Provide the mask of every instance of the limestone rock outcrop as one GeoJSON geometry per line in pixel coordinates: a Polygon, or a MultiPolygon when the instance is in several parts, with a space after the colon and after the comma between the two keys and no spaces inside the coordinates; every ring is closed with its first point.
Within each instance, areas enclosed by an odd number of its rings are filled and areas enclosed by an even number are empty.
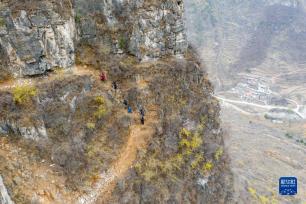
{"type": "Polygon", "coordinates": [[[89,46],[95,47],[107,54],[119,54],[128,53],[137,56],[139,60],[143,60],[159,58],[165,55],[176,55],[185,53],[187,46],[186,36],[184,31],[183,14],[184,9],[182,0],[153,1],[131,0],[98,1],[96,0],[62,0],[55,2],[34,0],[29,4],[24,1],[1,2],[0,10],[0,80],[4,79],[7,74],[11,77],[18,77],[42,74],[57,67],[66,68],[74,65],[77,46],[85,44],[89,46]],[[27,5],[22,7],[23,3],[27,5]]]}
{"type": "Polygon", "coordinates": [[[126,51],[136,56],[141,60],[146,59],[158,58],[168,54],[181,54],[185,52],[187,48],[187,43],[184,29],[183,16],[184,9],[182,0],[154,1],[143,1],[139,0],[129,1],[121,1],[117,0],[113,1],[101,1],[91,0],[87,1],[81,0],[76,0],[75,9],[76,20],[79,26],[80,41],[85,41],[92,45],[103,44],[104,50],[106,46],[111,52],[120,54],[126,51]]]}
{"type": "Polygon", "coordinates": [[[5,186],[3,182],[3,180],[0,174],[0,203],[3,204],[14,204],[14,203],[11,199],[5,186]]]}
{"type": "MultiPolygon", "coordinates": [[[[65,68],[74,65],[74,42],[73,42],[75,31],[74,21],[73,17],[65,14],[68,17],[65,17],[57,11],[51,2],[42,1],[41,3],[37,2],[32,3],[33,8],[18,8],[18,2],[9,4],[2,5],[2,9],[0,11],[0,42],[2,67],[0,69],[8,69],[8,72],[15,77],[21,76],[42,74],[55,67],[61,67],[65,68]]],[[[69,13],[69,10],[65,12],[69,13]]]]}

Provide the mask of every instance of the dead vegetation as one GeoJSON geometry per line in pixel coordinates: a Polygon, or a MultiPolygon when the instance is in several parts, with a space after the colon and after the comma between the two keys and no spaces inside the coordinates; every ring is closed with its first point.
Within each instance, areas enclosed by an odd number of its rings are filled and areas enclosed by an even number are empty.
{"type": "MultiPolygon", "coordinates": [[[[129,56],[117,57],[103,63],[111,79],[118,80],[120,92],[115,96],[108,85],[93,80],[88,76],[64,76],[60,79],[39,86],[37,93],[38,100],[35,111],[31,111],[33,120],[38,117],[42,117],[48,133],[48,140],[43,143],[35,143],[37,150],[32,155],[45,160],[46,164],[54,166],[54,170],[46,175],[57,175],[64,180],[61,186],[67,194],[68,200],[80,192],[84,192],[101,179],[101,172],[108,169],[119,158],[123,156],[119,153],[124,148],[130,134],[129,126],[131,122],[128,116],[123,113],[124,107],[119,103],[124,97],[128,100],[135,112],[139,104],[145,107],[151,107],[153,103],[157,114],[155,123],[150,126],[155,132],[147,148],[138,151],[134,168],[129,169],[130,165],[126,165],[126,171],[120,179],[127,184],[123,187],[118,184],[110,197],[110,201],[119,202],[128,194],[134,195],[130,198],[144,201],[149,200],[160,202],[168,200],[175,195],[182,202],[184,195],[191,199],[193,193],[199,190],[193,183],[197,183],[197,179],[210,177],[212,181],[221,182],[223,173],[227,166],[222,147],[222,135],[211,133],[219,128],[218,114],[219,106],[210,96],[212,88],[204,75],[190,53],[186,61],[179,61],[171,59],[139,64],[136,58],[129,56]],[[143,195],[143,190],[150,193],[143,195]]],[[[7,182],[8,189],[14,193],[19,192],[22,201],[26,203],[30,196],[30,191],[37,192],[37,188],[28,188],[29,192],[25,192],[13,182],[7,182]]],[[[10,103],[14,98],[11,93],[0,93],[0,98],[4,97],[7,102],[0,102],[8,113],[14,113],[15,105],[10,103]]],[[[56,200],[54,186],[59,185],[55,179],[55,183],[47,184],[52,187],[41,193],[41,197],[56,200]]],[[[225,199],[226,193],[220,189],[220,198],[214,197],[207,192],[201,193],[211,200],[225,199]]],[[[21,178],[24,185],[32,186],[32,182],[42,182],[38,180],[25,180],[21,178]]],[[[100,65],[87,61],[87,67],[101,69],[100,65]]],[[[24,168],[29,169],[34,164],[22,159],[21,164],[27,164],[24,168]]],[[[28,114],[28,110],[20,108],[17,115],[28,114]]],[[[3,177],[12,178],[12,174],[4,171],[3,177]]],[[[9,163],[2,165],[0,170],[8,167],[9,163]]],[[[16,172],[19,167],[12,167],[11,171],[16,172]]],[[[139,128],[139,134],[145,130],[139,128]]],[[[139,123],[138,119],[132,122],[139,123]]],[[[10,145],[15,145],[9,140],[10,145]]]]}
{"type": "Polygon", "coordinates": [[[48,5],[53,7],[55,12],[56,12],[61,15],[64,19],[68,19],[72,14],[72,4],[71,0],[54,0],[50,1],[30,0],[4,0],[2,4],[7,4],[8,7],[11,8],[13,16],[17,17],[20,13],[21,10],[24,10],[28,12],[28,14],[34,14],[39,11],[43,10],[44,7],[46,12],[47,11],[51,8],[46,8],[46,2],[50,3],[48,5]]]}

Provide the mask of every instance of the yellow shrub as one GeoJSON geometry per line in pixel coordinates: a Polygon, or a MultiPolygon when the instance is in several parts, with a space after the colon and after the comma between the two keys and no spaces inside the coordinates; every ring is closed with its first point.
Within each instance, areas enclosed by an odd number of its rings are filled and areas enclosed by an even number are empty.
{"type": "Polygon", "coordinates": [[[26,85],[24,86],[17,86],[13,91],[13,98],[15,102],[19,104],[23,104],[29,102],[32,96],[33,97],[37,95],[37,90],[36,88],[31,86],[26,85]]]}
{"type": "Polygon", "coordinates": [[[90,122],[86,124],[86,126],[87,128],[92,130],[95,129],[95,123],[90,122]]]}
{"type": "Polygon", "coordinates": [[[143,176],[144,180],[148,182],[152,180],[156,175],[157,174],[153,171],[151,170],[148,170],[144,171],[141,175],[143,176]]]}
{"type": "Polygon", "coordinates": [[[175,163],[179,165],[183,164],[184,159],[183,161],[183,155],[180,153],[179,153],[177,154],[176,155],[173,160],[174,160],[175,163]]]}
{"type": "Polygon", "coordinates": [[[203,161],[204,159],[203,153],[199,153],[195,155],[195,159],[199,161],[203,161]]]}
{"type": "Polygon", "coordinates": [[[206,124],[208,119],[207,115],[203,115],[202,117],[201,115],[200,121],[202,124],[206,124]]]}
{"type": "Polygon", "coordinates": [[[268,204],[269,202],[269,198],[265,196],[259,196],[259,200],[261,204],[268,204]]]}
{"type": "Polygon", "coordinates": [[[54,72],[57,76],[58,78],[59,76],[62,77],[65,73],[65,69],[62,67],[55,67],[54,72]]]}
{"type": "Polygon", "coordinates": [[[137,162],[134,166],[135,169],[138,173],[141,172],[142,168],[142,166],[140,162],[137,162]]]}
{"type": "Polygon", "coordinates": [[[191,136],[191,132],[185,128],[182,128],[180,132],[180,136],[183,137],[190,137],[191,136]]]}
{"type": "Polygon", "coordinates": [[[99,119],[103,117],[105,115],[106,115],[107,112],[105,99],[101,96],[96,96],[94,100],[95,102],[98,106],[97,110],[95,111],[94,116],[99,119]]]}
{"type": "Polygon", "coordinates": [[[185,147],[189,148],[190,147],[190,143],[187,139],[183,139],[179,142],[179,146],[182,148],[185,147]]]}
{"type": "Polygon", "coordinates": [[[103,117],[107,112],[105,107],[103,106],[99,106],[97,110],[94,114],[95,117],[99,119],[103,117]]]}
{"type": "Polygon", "coordinates": [[[104,105],[105,103],[105,99],[101,96],[96,96],[95,98],[95,102],[99,105],[104,105]]]}
{"type": "Polygon", "coordinates": [[[184,156],[188,156],[192,155],[192,150],[188,148],[189,149],[184,149],[183,154],[184,156]]]}
{"type": "Polygon", "coordinates": [[[198,124],[197,128],[197,132],[203,132],[203,131],[205,127],[205,125],[201,123],[199,124],[198,124]]]}
{"type": "Polygon", "coordinates": [[[190,145],[191,149],[195,149],[201,146],[202,142],[202,140],[198,135],[194,135],[192,138],[191,143],[190,141],[190,145]]]}
{"type": "Polygon", "coordinates": [[[214,155],[215,160],[219,161],[219,160],[223,154],[223,148],[221,147],[219,148],[218,148],[214,155]]]}
{"type": "Polygon", "coordinates": [[[203,171],[206,172],[208,172],[212,170],[213,168],[213,163],[211,161],[207,161],[209,162],[204,163],[203,167],[203,171]]]}
{"type": "Polygon", "coordinates": [[[249,193],[253,196],[252,197],[256,198],[257,197],[257,193],[255,189],[251,187],[249,187],[248,189],[249,193]]]}
{"type": "Polygon", "coordinates": [[[199,153],[195,155],[195,159],[192,161],[191,165],[192,169],[194,169],[198,167],[200,163],[201,162],[205,159],[204,158],[202,154],[200,153],[199,153]]]}
{"type": "Polygon", "coordinates": [[[96,154],[96,149],[95,151],[94,147],[90,146],[88,146],[86,150],[86,152],[87,156],[91,158],[95,156],[96,154]]]}
{"type": "Polygon", "coordinates": [[[162,165],[160,167],[162,172],[166,174],[170,174],[173,170],[174,168],[174,164],[171,162],[173,161],[167,160],[165,161],[164,161],[162,165]]]}

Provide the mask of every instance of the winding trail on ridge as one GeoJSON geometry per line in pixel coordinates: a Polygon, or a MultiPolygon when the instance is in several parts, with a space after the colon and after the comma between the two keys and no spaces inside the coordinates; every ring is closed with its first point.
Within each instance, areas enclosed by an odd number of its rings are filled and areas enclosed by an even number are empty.
{"type": "Polygon", "coordinates": [[[0,83],[0,91],[3,91],[15,88],[15,87],[27,85],[36,85],[44,83],[54,81],[52,80],[60,79],[61,76],[70,75],[75,75],[79,76],[86,75],[91,75],[97,78],[99,78],[99,71],[92,68],[87,68],[86,64],[85,66],[75,66],[71,68],[60,70],[56,70],[45,75],[42,75],[33,77],[19,78],[13,79],[3,82],[0,83]]]}
{"type": "Polygon", "coordinates": [[[146,116],[146,121],[145,125],[141,125],[137,119],[139,119],[138,113],[134,113],[133,116],[134,120],[136,120],[132,126],[131,124],[129,138],[126,144],[123,148],[120,154],[119,159],[112,164],[108,171],[101,173],[100,178],[91,190],[90,193],[82,196],[78,199],[77,203],[82,204],[89,204],[98,202],[99,203],[106,203],[109,198],[111,193],[115,187],[117,181],[123,178],[131,167],[136,159],[137,154],[137,150],[146,148],[148,142],[155,132],[155,125],[158,122],[156,109],[153,106],[148,108],[148,112],[146,116]]]}
{"type": "MultiPolygon", "coordinates": [[[[110,199],[111,193],[116,186],[116,182],[123,178],[124,178],[132,166],[136,159],[138,150],[146,148],[151,138],[155,133],[156,129],[156,125],[158,122],[157,107],[152,105],[147,107],[147,111],[145,125],[140,125],[139,115],[136,110],[132,115],[132,123],[129,129],[129,135],[127,143],[124,145],[118,158],[110,167],[106,172],[102,172],[99,176],[99,179],[92,188],[88,190],[89,193],[81,195],[75,197],[75,201],[72,203],[86,204],[97,203],[106,203],[110,199]]],[[[76,76],[90,75],[98,80],[99,80],[99,71],[94,69],[88,68],[86,66],[76,66],[66,70],[57,70],[48,74],[34,77],[13,79],[5,82],[0,83],[0,91],[4,91],[12,89],[19,86],[29,85],[34,86],[44,83],[49,83],[62,77],[60,76],[71,75],[78,75],[76,76]]],[[[142,88],[148,84],[137,82],[137,85],[142,88]]],[[[70,199],[66,202],[70,203],[70,199]]]]}

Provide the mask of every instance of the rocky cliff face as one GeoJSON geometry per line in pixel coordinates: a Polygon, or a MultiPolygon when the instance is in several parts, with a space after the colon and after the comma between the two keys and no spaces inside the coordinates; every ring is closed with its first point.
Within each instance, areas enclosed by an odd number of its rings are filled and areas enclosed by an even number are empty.
{"type": "Polygon", "coordinates": [[[168,54],[183,54],[186,50],[187,46],[182,16],[183,12],[183,2],[179,0],[171,0],[163,2],[155,1],[116,1],[76,0],[72,2],[67,0],[62,0],[57,2],[41,1],[35,0],[23,8],[24,1],[14,1],[1,3],[0,15],[0,31],[1,65],[0,70],[2,74],[2,80],[11,76],[16,77],[21,76],[42,74],[57,67],[65,68],[74,66],[76,46],[85,44],[103,50],[105,54],[113,53],[120,54],[127,52],[136,56],[141,60],[152,58],[158,58],[168,54]]]}
{"type": "Polygon", "coordinates": [[[14,203],[11,199],[3,182],[3,180],[0,174],[0,203],[3,204],[14,204],[14,203]]]}
{"type": "Polygon", "coordinates": [[[193,50],[187,49],[187,45],[182,15],[184,10],[182,0],[124,0],[77,0],[73,1],[63,0],[55,2],[32,0],[30,5],[23,1],[7,1],[1,4],[1,77],[8,78],[12,76],[22,76],[17,80],[12,79],[0,84],[0,170],[9,193],[15,203],[95,203],[195,203],[224,203],[231,199],[231,182],[219,121],[219,106],[217,100],[212,97],[212,87],[193,50]],[[101,82],[98,77],[102,70],[107,73],[108,80],[101,82]],[[145,125],[140,122],[140,107],[144,107],[145,117],[145,125]],[[127,100],[133,111],[129,114],[123,100],[127,100]],[[44,75],[32,77],[21,77],[41,74],[53,69],[44,75]],[[57,67],[66,68],[75,65],[74,69],[55,69],[57,67]],[[116,81],[118,89],[114,89],[112,83],[116,81]],[[107,196],[100,192],[109,192],[107,196]]]}
{"type": "Polygon", "coordinates": [[[56,3],[52,3],[47,1],[27,3],[20,1],[6,3],[1,3],[0,18],[0,34],[1,62],[0,72],[7,72],[15,77],[18,76],[33,75],[42,74],[56,67],[61,67],[65,68],[74,65],[74,54],[75,50],[73,41],[75,33],[74,19],[69,13],[71,14],[71,6],[67,5],[57,5],[64,7],[61,9],[67,9],[67,13],[63,13],[56,7],[56,3]],[[29,5],[23,7],[24,3],[29,5]]]}
{"type": "Polygon", "coordinates": [[[75,3],[76,17],[79,27],[80,40],[94,46],[98,45],[113,53],[119,53],[128,52],[138,57],[140,60],[161,57],[167,54],[183,54],[186,50],[187,46],[182,15],[184,9],[182,0],[171,0],[162,2],[156,1],[98,1],[92,0],[88,1],[78,0],[75,3]]]}

